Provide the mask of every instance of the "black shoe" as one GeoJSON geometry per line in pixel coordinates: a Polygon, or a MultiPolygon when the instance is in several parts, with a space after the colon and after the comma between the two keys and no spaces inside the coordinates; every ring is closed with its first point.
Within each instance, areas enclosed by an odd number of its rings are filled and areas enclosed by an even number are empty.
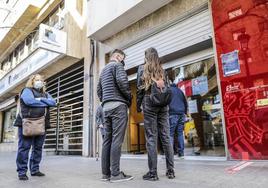
{"type": "Polygon", "coordinates": [[[199,156],[201,155],[200,151],[196,151],[195,150],[194,155],[199,156]]]}
{"type": "Polygon", "coordinates": [[[120,172],[120,174],[116,176],[111,176],[110,181],[112,183],[122,182],[131,180],[134,178],[132,176],[124,174],[123,172],[120,172]]]}
{"type": "Polygon", "coordinates": [[[29,179],[27,175],[26,174],[24,175],[20,175],[18,176],[19,180],[25,181],[29,179]]]}
{"type": "Polygon", "coordinates": [[[169,179],[174,179],[175,177],[175,173],[173,169],[169,169],[166,173],[166,175],[168,178],[169,179]]]}
{"type": "Polygon", "coordinates": [[[109,175],[103,175],[101,179],[101,181],[110,181],[111,176],[109,175]]]}
{"type": "Polygon", "coordinates": [[[148,172],[148,173],[143,176],[143,180],[155,181],[159,180],[157,173],[148,172]]]}
{"type": "Polygon", "coordinates": [[[39,171],[40,172],[37,172],[30,175],[32,176],[36,176],[40,177],[45,176],[45,174],[39,171]]]}

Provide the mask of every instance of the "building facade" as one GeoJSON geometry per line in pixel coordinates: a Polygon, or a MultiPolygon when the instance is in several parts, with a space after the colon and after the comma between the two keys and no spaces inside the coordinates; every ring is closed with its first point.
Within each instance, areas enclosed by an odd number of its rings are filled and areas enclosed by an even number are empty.
{"type": "Polygon", "coordinates": [[[18,112],[16,98],[25,84],[30,75],[38,73],[44,75],[46,79],[46,86],[49,93],[56,99],[58,106],[50,109],[51,115],[51,124],[52,128],[48,130],[45,145],[45,150],[52,152],[90,156],[88,144],[89,134],[89,120],[88,116],[89,112],[88,107],[89,101],[89,67],[91,59],[90,40],[86,36],[87,2],[83,0],[66,1],[62,0],[43,0],[33,1],[12,0],[1,3],[1,11],[0,40],[0,131],[0,148],[12,150],[16,150],[17,140],[17,129],[13,127],[13,122],[18,112]]]}
{"type": "Polygon", "coordinates": [[[95,111],[100,103],[96,94],[97,83],[102,69],[109,61],[110,52],[116,48],[123,49],[127,56],[125,62],[133,99],[132,105],[129,110],[128,126],[123,147],[123,154],[139,154],[146,153],[142,113],[136,113],[136,86],[137,68],[144,63],[144,51],[150,47],[156,48],[160,54],[162,64],[169,74],[175,74],[178,85],[185,93],[189,107],[190,120],[185,125],[184,134],[186,147],[185,152],[186,158],[204,158],[224,160],[229,159],[267,159],[267,122],[266,118],[267,94],[266,88],[267,34],[267,0],[226,1],[210,0],[133,0],[129,1],[121,0],[76,0],[72,1],[54,0],[27,1],[27,5],[20,0],[7,1],[12,10],[21,7],[25,7],[19,11],[4,10],[0,8],[1,12],[0,39],[0,135],[1,147],[11,145],[15,150],[17,136],[12,124],[18,112],[15,97],[23,87],[29,75],[36,73],[45,75],[47,83],[47,89],[57,100],[58,104],[57,108],[50,109],[52,128],[48,130],[44,150],[58,154],[75,154],[92,157],[99,156],[101,149],[101,139],[96,128],[94,116],[95,111]]]}
{"type": "Polygon", "coordinates": [[[158,1],[146,0],[140,1],[140,0],[125,2],[119,0],[107,1],[95,1],[93,0],[88,2],[89,15],[88,24],[88,37],[97,41],[97,56],[95,60],[98,67],[98,76],[109,59],[109,53],[116,48],[122,48],[126,54],[125,67],[127,71],[133,97],[132,105],[129,111],[129,124],[123,146],[123,152],[128,154],[145,153],[145,143],[143,123],[143,114],[137,113],[135,104],[136,94],[136,75],[138,66],[144,63],[144,51],[150,47],[154,47],[158,50],[164,68],[170,73],[175,72],[176,79],[180,80],[178,87],[184,90],[187,97],[191,119],[185,126],[186,158],[191,158],[199,152],[201,157],[220,159],[226,159],[228,155],[224,120],[218,71],[213,43],[213,27],[210,8],[210,3],[206,0],[191,1],[181,0],[162,0],[158,1]],[[104,3],[107,9],[102,12],[97,11],[104,3]],[[101,19],[93,19],[101,16],[101,19]]]}

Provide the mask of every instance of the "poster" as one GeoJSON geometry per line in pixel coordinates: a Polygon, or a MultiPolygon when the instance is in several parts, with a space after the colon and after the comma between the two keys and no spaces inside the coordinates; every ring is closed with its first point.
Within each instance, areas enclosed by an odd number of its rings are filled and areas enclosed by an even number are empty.
{"type": "Polygon", "coordinates": [[[197,100],[188,100],[188,106],[189,112],[190,114],[197,113],[198,113],[197,102],[197,100]]]}
{"type": "Polygon", "coordinates": [[[192,84],[191,80],[184,80],[186,81],[181,81],[178,83],[178,87],[184,92],[185,96],[189,97],[192,96],[192,84]]]}
{"type": "Polygon", "coordinates": [[[198,77],[194,79],[192,79],[192,91],[193,95],[199,95],[204,94],[208,92],[208,81],[206,76],[200,76],[202,77],[198,77]]]}
{"type": "Polygon", "coordinates": [[[234,51],[229,53],[223,54],[221,56],[223,72],[224,77],[231,76],[240,73],[240,68],[238,52],[237,50],[234,51]]]}

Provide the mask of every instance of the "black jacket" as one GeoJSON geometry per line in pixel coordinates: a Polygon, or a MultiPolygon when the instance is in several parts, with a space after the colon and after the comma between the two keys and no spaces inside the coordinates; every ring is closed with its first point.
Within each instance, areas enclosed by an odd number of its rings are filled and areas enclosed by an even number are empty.
{"type": "MultiPolygon", "coordinates": [[[[35,107],[27,106],[20,98],[20,110],[24,118],[37,118],[43,116],[45,113],[45,108],[43,107],[35,107]]],[[[47,108],[46,111],[45,123],[45,127],[46,129],[50,128],[50,115],[49,108],[47,108]]],[[[38,91],[34,89],[31,89],[35,98],[40,98],[42,97],[47,98],[47,94],[45,93],[41,93],[38,91]]],[[[22,119],[19,112],[19,114],[17,116],[15,121],[14,124],[15,127],[21,127],[22,125],[22,119]]]]}
{"type": "Polygon", "coordinates": [[[131,96],[131,91],[129,85],[128,78],[126,72],[122,63],[114,62],[116,61],[111,61],[106,65],[102,71],[100,76],[99,81],[97,88],[97,93],[99,98],[102,103],[102,105],[107,102],[112,101],[119,101],[124,103],[130,106],[132,97],[131,96]]]}
{"type": "MultiPolygon", "coordinates": [[[[138,113],[139,112],[143,111],[141,109],[142,102],[145,95],[146,94],[150,94],[151,87],[147,90],[149,91],[144,91],[146,90],[142,87],[144,84],[142,79],[144,70],[144,65],[140,65],[138,68],[137,75],[137,98],[136,103],[138,113]]],[[[165,79],[167,82],[168,84],[169,77],[168,79],[168,75],[166,71],[164,71],[164,75],[165,79]]]]}
{"type": "Polygon", "coordinates": [[[142,65],[138,67],[137,78],[137,99],[136,103],[137,101],[136,107],[137,105],[137,111],[140,112],[141,112],[141,107],[142,103],[145,93],[145,89],[143,88],[141,88],[143,84],[143,82],[142,78],[144,70],[144,66],[142,65]]]}

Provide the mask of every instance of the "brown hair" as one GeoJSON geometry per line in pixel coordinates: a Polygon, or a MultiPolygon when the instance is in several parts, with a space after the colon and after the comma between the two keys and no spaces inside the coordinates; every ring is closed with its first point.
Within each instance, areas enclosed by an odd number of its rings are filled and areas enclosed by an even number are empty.
{"type": "Polygon", "coordinates": [[[163,79],[164,81],[164,71],[161,65],[160,58],[159,58],[157,50],[154,48],[148,48],[145,52],[145,61],[143,77],[144,86],[145,90],[148,90],[152,83],[152,79],[156,80],[163,79]]]}
{"type": "MultiPolygon", "coordinates": [[[[34,81],[37,76],[41,77],[41,78],[44,82],[44,77],[43,76],[38,74],[33,74],[35,75],[31,75],[26,84],[26,87],[31,88],[35,87],[34,86],[34,81]]],[[[44,94],[46,90],[45,86],[41,89],[41,90],[44,94]]]]}

